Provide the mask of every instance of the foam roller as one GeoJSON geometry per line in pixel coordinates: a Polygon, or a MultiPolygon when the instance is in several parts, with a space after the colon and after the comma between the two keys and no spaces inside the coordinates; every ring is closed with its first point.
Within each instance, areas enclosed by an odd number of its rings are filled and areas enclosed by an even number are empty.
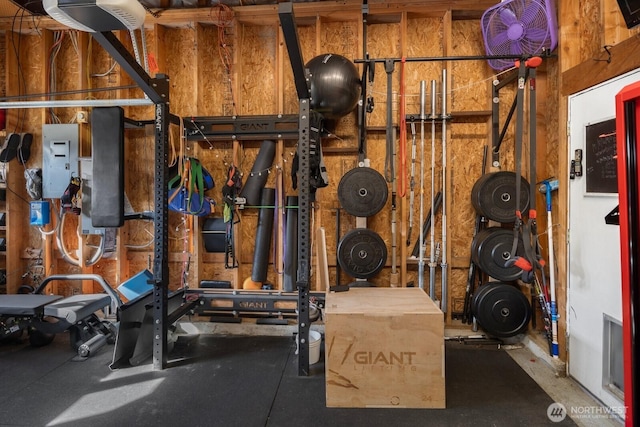
{"type": "Polygon", "coordinates": [[[276,145],[274,141],[268,140],[264,140],[261,145],[260,149],[251,170],[251,174],[246,180],[245,184],[241,191],[240,196],[246,199],[246,206],[256,206],[260,204],[261,192],[265,185],[268,177],[268,171],[271,167],[273,163],[275,155],[275,149],[276,145]]]}
{"type": "Polygon", "coordinates": [[[275,188],[263,188],[260,203],[261,207],[258,216],[258,222],[256,234],[253,264],[251,278],[253,282],[264,283],[267,278],[267,269],[269,262],[270,249],[272,237],[274,218],[275,192],[275,188]]]}

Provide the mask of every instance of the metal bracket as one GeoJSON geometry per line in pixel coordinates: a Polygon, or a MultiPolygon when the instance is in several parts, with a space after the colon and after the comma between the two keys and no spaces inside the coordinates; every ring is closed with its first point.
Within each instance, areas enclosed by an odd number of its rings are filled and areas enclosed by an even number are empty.
{"type": "Polygon", "coordinates": [[[139,86],[152,102],[156,104],[169,101],[169,88],[168,84],[163,84],[163,80],[169,80],[165,75],[159,75],[155,78],[151,78],[145,70],[140,66],[121,42],[112,32],[97,32],[92,34],[93,38],[104,48],[139,86]]]}
{"type": "Polygon", "coordinates": [[[517,73],[512,73],[501,81],[495,80],[492,86],[492,161],[492,166],[498,168],[500,167],[500,158],[499,151],[509,125],[515,112],[517,104],[517,96],[515,97],[502,129],[500,129],[500,100],[499,95],[500,89],[513,82],[517,77],[517,73]]]}
{"type": "Polygon", "coordinates": [[[292,68],[296,90],[299,99],[308,99],[310,96],[310,89],[307,81],[306,74],[295,21],[292,1],[278,4],[278,13],[284,38],[292,68]]]}
{"type": "Polygon", "coordinates": [[[281,139],[298,139],[299,134],[298,127],[299,116],[295,114],[287,115],[228,116],[212,117],[192,117],[184,119],[186,130],[186,139],[192,141],[203,141],[255,140],[268,139],[274,140],[281,139]]]}

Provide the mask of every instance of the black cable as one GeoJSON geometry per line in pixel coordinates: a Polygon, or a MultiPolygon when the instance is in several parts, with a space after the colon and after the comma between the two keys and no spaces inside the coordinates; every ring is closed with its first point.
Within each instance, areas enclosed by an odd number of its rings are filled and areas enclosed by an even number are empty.
{"type": "Polygon", "coordinates": [[[44,97],[59,96],[81,94],[93,92],[108,91],[118,90],[125,89],[136,89],[140,87],[136,85],[125,85],[123,86],[113,86],[100,88],[84,89],[79,89],[67,91],[55,92],[48,92],[32,94],[25,94],[0,97],[0,101],[5,101],[17,99],[22,99],[40,97],[44,97]]]}
{"type": "Polygon", "coordinates": [[[4,176],[5,180],[5,186],[6,190],[12,193],[21,200],[28,204],[30,204],[30,202],[24,198],[19,194],[11,188],[9,186],[6,179],[6,165],[3,164],[2,167],[3,172],[5,173],[1,174],[4,176]]]}
{"type": "MultiPolygon", "coordinates": [[[[21,87],[26,94],[26,82],[20,59],[20,49],[22,37],[21,35],[25,9],[18,9],[13,17],[11,31],[11,41],[15,57],[18,70],[18,92],[20,93],[21,87]],[[18,12],[22,12],[20,19],[20,24],[18,30],[18,43],[16,46],[15,34],[16,21],[18,17],[18,12]]],[[[15,124],[14,133],[16,133],[24,120],[27,112],[23,110],[22,114],[18,113],[18,119],[15,124]]]]}
{"type": "Polygon", "coordinates": [[[6,189],[12,193],[21,200],[25,202],[25,203],[30,205],[30,202],[17,193],[12,189],[8,186],[6,186],[6,189]]]}

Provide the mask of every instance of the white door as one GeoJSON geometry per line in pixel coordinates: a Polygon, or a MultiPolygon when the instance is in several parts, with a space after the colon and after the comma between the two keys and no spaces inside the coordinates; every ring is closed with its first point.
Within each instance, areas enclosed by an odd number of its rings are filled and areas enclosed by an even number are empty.
{"type": "Polygon", "coordinates": [[[567,327],[568,331],[569,354],[568,373],[608,407],[619,407],[623,404],[602,378],[608,374],[609,362],[620,364],[622,348],[614,344],[610,354],[605,342],[605,326],[622,322],[620,264],[619,227],[605,223],[605,216],[618,205],[615,159],[615,126],[611,121],[615,116],[615,95],[627,84],[640,80],[639,69],[569,97],[569,159],[575,159],[576,150],[582,150],[582,176],[569,180],[569,242],[567,327]]]}

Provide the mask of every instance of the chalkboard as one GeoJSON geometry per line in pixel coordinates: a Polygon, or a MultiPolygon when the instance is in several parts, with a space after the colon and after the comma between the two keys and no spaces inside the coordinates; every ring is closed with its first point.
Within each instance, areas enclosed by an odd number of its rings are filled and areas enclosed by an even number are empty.
{"type": "Polygon", "coordinates": [[[584,157],[585,162],[586,188],[586,193],[617,193],[618,181],[617,183],[616,132],[615,119],[608,120],[586,126],[586,143],[584,157]]]}

